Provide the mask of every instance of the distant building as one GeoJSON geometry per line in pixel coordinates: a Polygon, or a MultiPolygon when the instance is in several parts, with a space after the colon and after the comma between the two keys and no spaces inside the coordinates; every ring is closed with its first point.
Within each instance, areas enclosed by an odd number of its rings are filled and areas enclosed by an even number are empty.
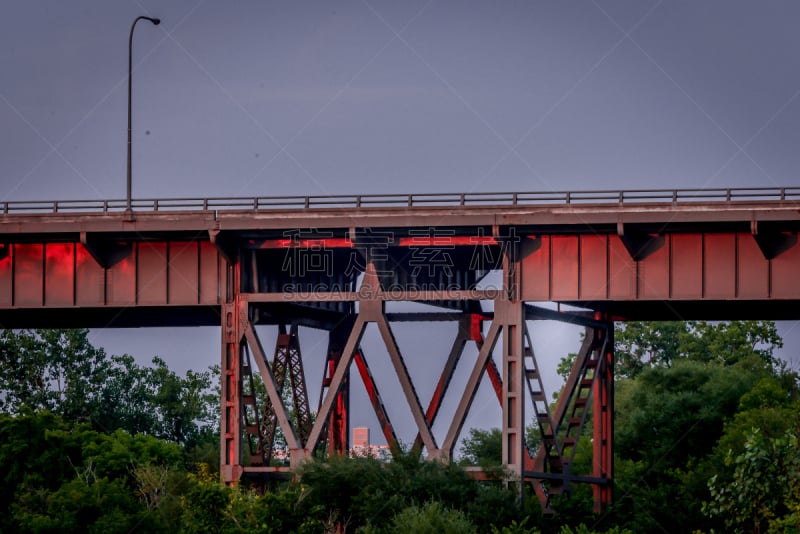
{"type": "MultiPolygon", "coordinates": [[[[389,445],[372,445],[370,442],[370,433],[368,427],[354,427],[352,434],[352,447],[349,452],[349,457],[368,457],[377,459],[385,462],[391,460],[392,457],[389,445]]],[[[273,459],[283,464],[289,463],[289,451],[285,448],[277,448],[273,450],[273,459]]]]}
{"type": "Polygon", "coordinates": [[[370,444],[369,427],[357,427],[353,429],[353,448],[365,447],[369,448],[370,444]]]}
{"type": "Polygon", "coordinates": [[[391,452],[388,445],[383,445],[379,446],[370,444],[369,427],[355,427],[353,430],[353,436],[352,438],[353,446],[350,451],[350,457],[369,457],[377,459],[381,461],[387,461],[391,459],[391,452]]]}

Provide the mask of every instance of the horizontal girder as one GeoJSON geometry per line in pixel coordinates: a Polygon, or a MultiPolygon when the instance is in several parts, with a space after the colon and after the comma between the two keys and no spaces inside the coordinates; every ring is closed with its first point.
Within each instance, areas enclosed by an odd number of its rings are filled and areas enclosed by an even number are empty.
{"type": "Polygon", "coordinates": [[[726,192],[725,201],[707,201],[699,194],[682,203],[680,194],[668,202],[650,202],[664,195],[640,195],[636,202],[589,202],[545,203],[515,202],[488,204],[471,201],[382,206],[366,203],[351,209],[321,202],[314,207],[291,209],[261,204],[251,211],[236,203],[224,209],[162,211],[171,204],[163,201],[157,211],[28,213],[9,209],[0,216],[0,325],[12,327],[41,326],[128,326],[213,324],[219,316],[222,296],[232,290],[223,268],[229,262],[242,264],[236,290],[257,308],[256,322],[278,322],[287,316],[305,324],[330,326],[362,297],[353,290],[368,260],[376,266],[383,300],[426,302],[442,308],[469,311],[468,301],[493,300],[504,290],[501,283],[483,282],[485,274],[498,269],[501,256],[512,246],[521,266],[519,288],[522,301],[555,301],[604,311],[620,319],[704,318],[709,319],[765,318],[784,319],[800,318],[800,290],[795,273],[800,272],[800,248],[797,244],[800,216],[799,194],[782,191],[766,200],[726,192]]]}

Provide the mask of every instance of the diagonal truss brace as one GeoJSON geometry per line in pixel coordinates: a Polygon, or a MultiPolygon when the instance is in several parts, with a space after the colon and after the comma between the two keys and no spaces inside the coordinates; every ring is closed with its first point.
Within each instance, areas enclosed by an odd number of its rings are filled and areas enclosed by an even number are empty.
{"type": "MultiPolygon", "coordinates": [[[[432,426],[436,418],[453,376],[456,367],[460,360],[467,342],[473,339],[478,345],[479,352],[482,346],[483,338],[480,332],[479,323],[480,317],[472,314],[459,319],[458,332],[433,393],[425,414],[428,424],[432,426]],[[478,320],[478,325],[473,324],[478,320]]],[[[421,435],[417,433],[412,450],[420,452],[423,445],[421,435]]]]}
{"type": "Polygon", "coordinates": [[[246,343],[239,343],[240,358],[240,395],[241,405],[240,409],[247,447],[251,465],[264,465],[264,442],[261,431],[262,423],[258,407],[249,351],[246,343]]]}
{"type": "Polygon", "coordinates": [[[382,432],[392,452],[396,454],[400,451],[400,445],[393,426],[390,420],[377,386],[362,350],[359,348],[354,356],[354,360],[367,392],[381,427],[382,432]]]}
{"type": "Polygon", "coordinates": [[[286,439],[290,454],[290,466],[295,467],[303,459],[303,449],[296,433],[290,422],[289,414],[283,402],[276,378],[269,366],[261,343],[250,320],[245,323],[243,330],[244,339],[252,352],[267,392],[268,397],[286,439]]]}
{"type": "MultiPolygon", "coordinates": [[[[375,323],[381,335],[400,383],[424,444],[432,457],[437,456],[439,451],[435,440],[401,353],[398,347],[385,313],[382,293],[374,265],[369,263],[359,293],[368,297],[360,301],[359,311],[329,385],[328,390],[320,406],[317,417],[305,446],[307,455],[311,453],[320,441],[320,437],[330,415],[335,399],[343,385],[351,364],[356,357],[366,326],[370,323],[375,323]]],[[[373,405],[379,418],[386,415],[381,403],[376,403],[373,398],[373,405]]],[[[373,380],[366,384],[368,388],[375,385],[373,380]]]]}
{"type": "MultiPolygon", "coordinates": [[[[311,417],[299,345],[297,325],[292,325],[288,333],[285,325],[280,324],[275,351],[271,366],[272,375],[274,376],[278,393],[283,399],[287,376],[290,382],[297,436],[301,444],[306,441],[311,427],[311,417]]],[[[269,465],[272,457],[276,432],[278,428],[278,418],[271,401],[269,397],[265,400],[261,419],[256,415],[254,424],[245,421],[251,447],[251,464],[256,465],[269,465]],[[257,441],[258,445],[257,451],[253,450],[252,441],[257,441]],[[252,430],[253,425],[257,430],[255,437],[252,430]]],[[[249,357],[243,357],[242,370],[249,376],[251,393],[243,397],[243,401],[257,411],[251,376],[249,370],[249,357]]],[[[243,417],[248,416],[248,410],[243,410],[243,417]]]]}
{"type": "Polygon", "coordinates": [[[464,423],[475,397],[482,376],[486,369],[493,350],[499,338],[501,327],[497,321],[493,321],[490,327],[467,382],[466,386],[442,445],[442,454],[444,458],[451,459],[456,442],[463,428],[464,423]]]}
{"type": "MultiPolygon", "coordinates": [[[[533,405],[534,416],[542,435],[542,445],[535,453],[524,446],[521,455],[509,444],[510,456],[504,457],[521,470],[524,480],[531,481],[545,513],[552,512],[549,508],[549,495],[568,492],[571,480],[592,483],[595,494],[595,509],[602,509],[610,500],[610,480],[613,469],[611,451],[613,376],[613,325],[598,316],[587,324],[583,343],[555,409],[552,414],[545,396],[540,373],[526,321],[516,317],[512,303],[492,324],[480,351],[442,446],[443,457],[452,457],[454,445],[458,438],[484,372],[489,376],[502,407],[505,397],[518,397],[515,387],[504,389],[504,382],[491,356],[497,342],[502,338],[510,357],[504,359],[504,367],[508,362],[520,360],[518,352],[522,355],[527,393],[533,405]],[[577,441],[585,425],[591,401],[595,403],[594,454],[594,474],[590,476],[574,476],[569,470],[575,454],[577,441]],[[518,328],[523,332],[518,340],[518,328]]],[[[458,334],[439,383],[449,377],[467,339],[463,333],[458,334]]],[[[516,427],[510,428],[509,437],[519,441],[522,433],[516,427]]],[[[506,406],[506,411],[514,412],[523,408],[513,399],[514,404],[506,406]]],[[[433,401],[428,414],[431,421],[431,410],[435,407],[433,401]]],[[[508,370],[510,379],[516,378],[508,370]]],[[[517,413],[515,420],[523,415],[517,413]]]]}
{"type": "Polygon", "coordinates": [[[329,384],[327,393],[321,403],[313,426],[306,444],[306,454],[310,455],[317,446],[323,429],[326,425],[334,403],[348,373],[356,349],[360,342],[366,327],[366,322],[360,313],[356,319],[329,384]]]}
{"type": "MultiPolygon", "coordinates": [[[[321,434],[320,440],[314,448],[318,451],[326,451],[330,457],[345,455],[349,449],[349,378],[346,374],[344,380],[335,398],[331,412],[321,434]]],[[[343,321],[329,332],[329,339],[318,401],[317,413],[320,413],[325,394],[332,382],[332,378],[341,358],[341,353],[353,324],[343,321]]]]}

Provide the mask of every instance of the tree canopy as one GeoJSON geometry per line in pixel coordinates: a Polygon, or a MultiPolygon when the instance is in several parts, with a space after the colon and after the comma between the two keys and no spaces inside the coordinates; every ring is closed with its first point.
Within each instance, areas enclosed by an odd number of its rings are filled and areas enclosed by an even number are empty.
{"type": "Polygon", "coordinates": [[[0,334],[0,410],[11,415],[35,411],[48,411],[74,423],[85,423],[98,431],[107,432],[122,429],[134,434],[141,433],[185,445],[193,445],[216,431],[218,417],[217,370],[189,371],[182,377],[171,371],[162,357],[153,357],[151,366],[139,366],[130,355],[108,356],[104,350],[93,347],[88,339],[88,330],[4,330],[0,334]]]}

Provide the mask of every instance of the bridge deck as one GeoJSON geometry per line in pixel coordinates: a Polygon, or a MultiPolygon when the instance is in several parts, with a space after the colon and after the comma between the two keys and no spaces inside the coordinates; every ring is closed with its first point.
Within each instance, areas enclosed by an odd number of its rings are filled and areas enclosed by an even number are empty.
{"type": "Polygon", "coordinates": [[[135,212],[119,211],[123,201],[0,202],[0,324],[7,326],[66,326],[218,324],[226,287],[225,260],[246,262],[238,292],[256,293],[263,309],[279,304],[358,300],[345,290],[364,269],[354,254],[375,246],[374,237],[379,236],[387,275],[381,283],[401,288],[398,300],[451,301],[492,299],[492,293],[474,291],[484,272],[500,268],[499,259],[506,246],[519,247],[521,298],[526,301],[557,301],[608,311],[622,318],[800,318],[799,249],[796,243],[800,220],[800,188],[777,189],[554,193],[489,193],[438,195],[393,195],[232,199],[183,199],[135,201],[135,212]],[[305,252],[302,261],[326,261],[323,271],[292,273],[287,263],[299,248],[305,252]],[[313,287],[322,291],[298,292],[313,287]]]}

